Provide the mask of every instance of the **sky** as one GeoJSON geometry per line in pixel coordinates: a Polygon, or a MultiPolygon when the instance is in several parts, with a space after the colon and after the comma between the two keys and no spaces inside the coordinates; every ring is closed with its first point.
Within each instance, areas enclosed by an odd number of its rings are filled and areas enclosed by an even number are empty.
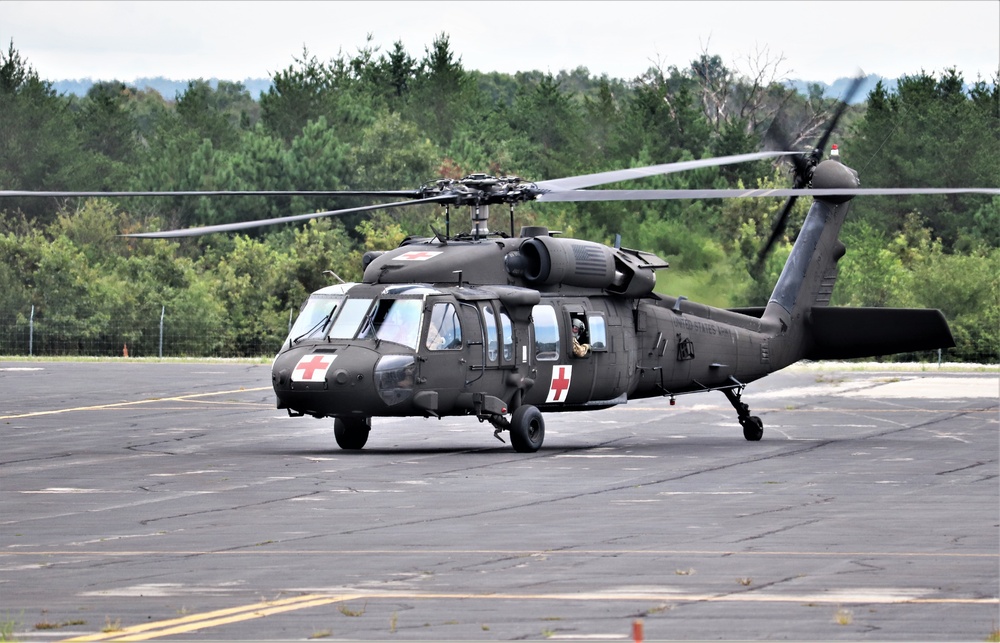
{"type": "Polygon", "coordinates": [[[511,73],[536,70],[553,73],[585,66],[592,75],[632,80],[653,65],[684,68],[703,53],[720,56],[727,66],[748,75],[767,64],[776,74],[775,80],[797,79],[829,83],[861,72],[893,78],[956,67],[967,81],[992,80],[1000,67],[1000,0],[947,1],[868,1],[841,0],[656,2],[608,1],[434,1],[300,2],[296,1],[188,2],[73,2],[0,0],[0,42],[5,54],[10,44],[45,81],[79,79],[133,81],[139,78],[161,76],[172,80],[266,78],[295,64],[305,48],[321,62],[358,52],[372,35],[372,44],[387,52],[399,40],[411,56],[420,59],[437,36],[445,33],[465,69],[511,73]]]}

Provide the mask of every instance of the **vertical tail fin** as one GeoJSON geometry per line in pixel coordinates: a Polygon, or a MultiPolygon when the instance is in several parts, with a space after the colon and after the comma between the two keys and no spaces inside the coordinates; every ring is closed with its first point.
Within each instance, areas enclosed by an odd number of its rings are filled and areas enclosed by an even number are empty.
{"type": "MultiPolygon", "coordinates": [[[[771,364],[779,369],[802,358],[807,348],[805,338],[807,317],[812,307],[829,305],[838,270],[836,265],[845,252],[845,247],[839,239],[839,234],[849,209],[851,196],[838,197],[816,197],[773,291],[762,318],[764,325],[773,329],[776,341],[771,343],[771,364]]],[[[818,164],[813,175],[813,188],[854,188],[859,186],[856,172],[836,161],[829,160],[818,164]]]]}

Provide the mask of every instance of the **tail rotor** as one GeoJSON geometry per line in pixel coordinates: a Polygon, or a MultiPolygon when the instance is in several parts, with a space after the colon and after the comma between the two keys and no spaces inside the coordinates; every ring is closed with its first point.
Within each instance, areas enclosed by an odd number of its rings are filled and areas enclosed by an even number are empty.
{"type": "MultiPolygon", "coordinates": [[[[809,186],[814,168],[820,161],[833,131],[863,82],[864,76],[859,74],[853,81],[838,105],[822,135],[811,152],[790,157],[793,163],[793,189],[802,189],[809,186]]],[[[787,225],[789,216],[799,196],[793,195],[788,198],[777,218],[768,239],[757,255],[752,274],[761,275],[766,260],[778,239],[783,235],[787,225]]],[[[776,127],[767,132],[777,149],[790,150],[790,144],[785,134],[776,127]]]]}

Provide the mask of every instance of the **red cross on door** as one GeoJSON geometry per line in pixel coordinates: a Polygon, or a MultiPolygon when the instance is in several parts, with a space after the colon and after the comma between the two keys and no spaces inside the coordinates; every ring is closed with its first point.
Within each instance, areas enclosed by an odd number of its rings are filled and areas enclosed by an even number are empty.
{"type": "Polygon", "coordinates": [[[320,382],[325,381],[327,371],[334,361],[335,355],[322,355],[312,354],[301,358],[292,373],[292,381],[297,382],[320,382]]]}
{"type": "Polygon", "coordinates": [[[572,366],[566,365],[567,366],[559,365],[553,367],[551,383],[547,398],[545,403],[564,402],[570,386],[572,373],[572,366]]]}

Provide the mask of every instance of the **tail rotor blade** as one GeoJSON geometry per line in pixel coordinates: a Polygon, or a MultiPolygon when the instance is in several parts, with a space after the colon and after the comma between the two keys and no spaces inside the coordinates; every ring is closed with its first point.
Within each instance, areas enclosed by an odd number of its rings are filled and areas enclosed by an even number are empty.
{"type": "Polygon", "coordinates": [[[822,154],[825,149],[831,135],[837,124],[856,94],[865,79],[863,75],[859,74],[852,82],[844,96],[841,98],[833,117],[816,146],[819,154],[822,154]]]}
{"type": "MultiPolygon", "coordinates": [[[[794,189],[804,189],[810,182],[813,167],[818,163],[837,124],[856,94],[864,80],[864,76],[860,72],[852,82],[850,86],[840,101],[831,119],[814,149],[810,157],[800,155],[791,157],[795,168],[794,189]]],[[[787,220],[798,197],[792,196],[788,200],[776,220],[769,238],[758,254],[757,259],[754,265],[755,274],[761,274],[764,264],[774,245],[784,232],[787,226],[787,220]]],[[[781,149],[789,149],[788,141],[781,130],[775,127],[769,134],[777,143],[781,149]]]]}
{"type": "Polygon", "coordinates": [[[767,241],[758,254],[754,267],[754,274],[761,274],[767,257],[770,253],[774,245],[784,232],[787,226],[787,221],[790,213],[798,197],[792,196],[787,200],[783,209],[777,218],[771,233],[767,241]]]}

